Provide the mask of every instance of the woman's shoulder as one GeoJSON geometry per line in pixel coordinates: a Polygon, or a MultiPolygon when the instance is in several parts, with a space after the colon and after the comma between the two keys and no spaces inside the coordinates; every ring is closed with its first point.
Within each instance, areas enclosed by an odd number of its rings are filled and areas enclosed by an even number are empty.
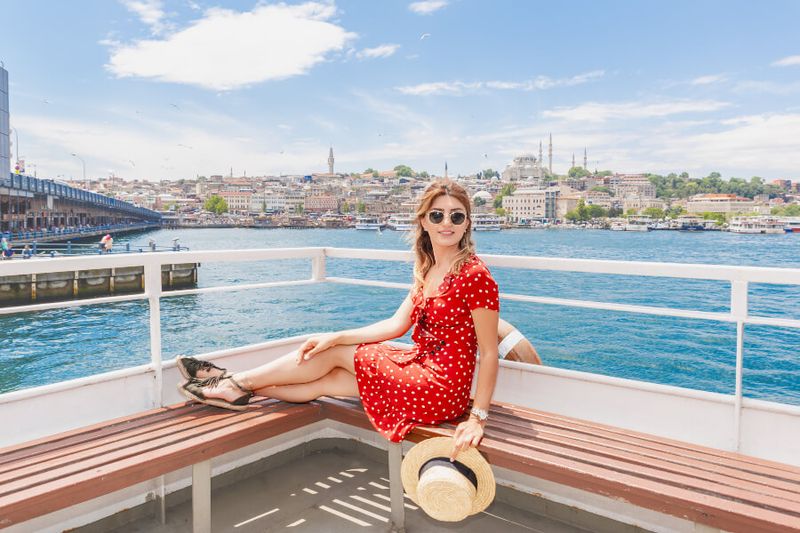
{"type": "Polygon", "coordinates": [[[465,278],[469,278],[484,274],[491,275],[489,269],[483,261],[478,255],[474,254],[462,265],[459,277],[465,278]]]}

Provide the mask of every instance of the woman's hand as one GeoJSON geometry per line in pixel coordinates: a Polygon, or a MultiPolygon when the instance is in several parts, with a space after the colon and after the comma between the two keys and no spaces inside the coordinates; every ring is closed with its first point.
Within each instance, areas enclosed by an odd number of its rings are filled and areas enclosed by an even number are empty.
{"type": "Polygon", "coordinates": [[[458,425],[453,436],[453,448],[450,455],[450,460],[454,461],[460,452],[469,448],[470,446],[477,447],[483,436],[483,424],[475,418],[471,417],[458,425]]]}
{"type": "Polygon", "coordinates": [[[304,360],[309,360],[317,354],[338,344],[338,335],[335,333],[326,333],[324,334],[316,335],[311,337],[304,342],[298,350],[296,362],[299,366],[304,360]]]}

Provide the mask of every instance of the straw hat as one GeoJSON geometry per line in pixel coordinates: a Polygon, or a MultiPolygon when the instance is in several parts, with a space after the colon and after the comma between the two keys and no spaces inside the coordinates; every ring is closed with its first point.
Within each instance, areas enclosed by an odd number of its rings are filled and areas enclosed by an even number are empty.
{"type": "Polygon", "coordinates": [[[437,437],[424,440],[413,447],[406,455],[402,462],[401,475],[404,489],[410,498],[421,507],[429,516],[440,521],[455,522],[484,510],[493,501],[495,494],[495,480],[490,465],[473,446],[460,453],[452,464],[449,459],[453,444],[452,437],[437,437]]]}

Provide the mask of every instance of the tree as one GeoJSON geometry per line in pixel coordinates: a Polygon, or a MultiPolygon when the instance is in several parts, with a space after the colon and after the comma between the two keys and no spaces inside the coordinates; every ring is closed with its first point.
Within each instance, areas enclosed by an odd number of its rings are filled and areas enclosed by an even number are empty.
{"type": "Polygon", "coordinates": [[[506,216],[507,213],[505,209],[501,207],[495,209],[495,214],[502,217],[502,216],[506,216]]]}
{"type": "Polygon", "coordinates": [[[498,195],[494,198],[493,203],[493,208],[502,208],[502,200],[504,196],[511,195],[516,189],[516,185],[510,183],[503,186],[503,187],[498,195]]]}
{"type": "Polygon", "coordinates": [[[228,211],[228,207],[227,203],[224,198],[217,195],[213,195],[208,198],[204,204],[204,210],[220,215],[228,211]]]}
{"type": "Polygon", "coordinates": [[[344,201],[341,206],[341,212],[344,213],[349,213],[351,208],[350,204],[346,201],[344,201]]]}
{"type": "Polygon", "coordinates": [[[363,202],[359,201],[357,204],[357,212],[361,214],[367,213],[366,212],[366,204],[363,202]]]}
{"type": "Polygon", "coordinates": [[[649,207],[644,210],[642,214],[649,216],[654,219],[659,220],[665,218],[665,213],[663,209],[655,207],[649,207]]]}
{"type": "Polygon", "coordinates": [[[591,189],[592,192],[604,192],[610,195],[610,196],[614,196],[614,195],[610,188],[605,186],[596,186],[591,189]]]}
{"type": "Polygon", "coordinates": [[[625,216],[633,216],[638,214],[638,210],[634,208],[631,208],[626,211],[625,216]]]}
{"type": "Polygon", "coordinates": [[[674,206],[676,207],[671,207],[666,210],[665,213],[666,216],[672,219],[675,219],[681,215],[686,213],[685,208],[678,206],[674,206]]]}
{"type": "Polygon", "coordinates": [[[592,204],[587,206],[587,212],[589,220],[593,219],[602,218],[608,216],[608,212],[601,206],[592,204]]]}
{"type": "Polygon", "coordinates": [[[568,172],[568,176],[572,178],[577,178],[589,176],[590,172],[586,169],[578,166],[573,166],[575,167],[570,168],[568,172]]]}
{"type": "Polygon", "coordinates": [[[482,206],[486,204],[486,200],[484,198],[480,197],[475,197],[477,198],[474,198],[473,202],[475,206],[482,206]]]}
{"type": "Polygon", "coordinates": [[[790,205],[775,207],[771,209],[771,214],[779,216],[783,216],[796,217],[800,216],[800,204],[790,204],[790,205]]]}
{"type": "Polygon", "coordinates": [[[363,172],[363,174],[376,174],[377,172],[376,170],[370,167],[363,172]]]}
{"type": "Polygon", "coordinates": [[[499,173],[496,171],[490,168],[483,170],[482,173],[483,178],[488,179],[495,177],[499,177],[499,173]]]}
{"type": "Polygon", "coordinates": [[[608,217],[613,218],[620,217],[622,214],[622,209],[617,207],[610,207],[608,211],[608,217]]]}
{"type": "Polygon", "coordinates": [[[430,176],[428,172],[427,171],[423,171],[419,173],[418,172],[418,177],[425,179],[428,179],[430,176]]]}
{"type": "Polygon", "coordinates": [[[405,165],[398,165],[393,168],[397,176],[408,177],[414,177],[414,171],[409,166],[405,165]]]}
{"type": "Polygon", "coordinates": [[[702,215],[704,220],[712,220],[716,221],[717,225],[723,225],[726,221],[726,217],[724,213],[708,212],[704,212],[702,215]]]}

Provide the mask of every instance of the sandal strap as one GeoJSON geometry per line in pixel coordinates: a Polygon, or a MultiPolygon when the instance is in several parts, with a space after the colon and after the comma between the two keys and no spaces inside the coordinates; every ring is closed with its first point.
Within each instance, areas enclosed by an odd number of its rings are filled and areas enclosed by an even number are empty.
{"type": "Polygon", "coordinates": [[[238,381],[234,379],[232,375],[227,375],[221,379],[226,379],[230,381],[232,383],[241,391],[251,396],[253,395],[253,391],[242,386],[238,381]]]}

